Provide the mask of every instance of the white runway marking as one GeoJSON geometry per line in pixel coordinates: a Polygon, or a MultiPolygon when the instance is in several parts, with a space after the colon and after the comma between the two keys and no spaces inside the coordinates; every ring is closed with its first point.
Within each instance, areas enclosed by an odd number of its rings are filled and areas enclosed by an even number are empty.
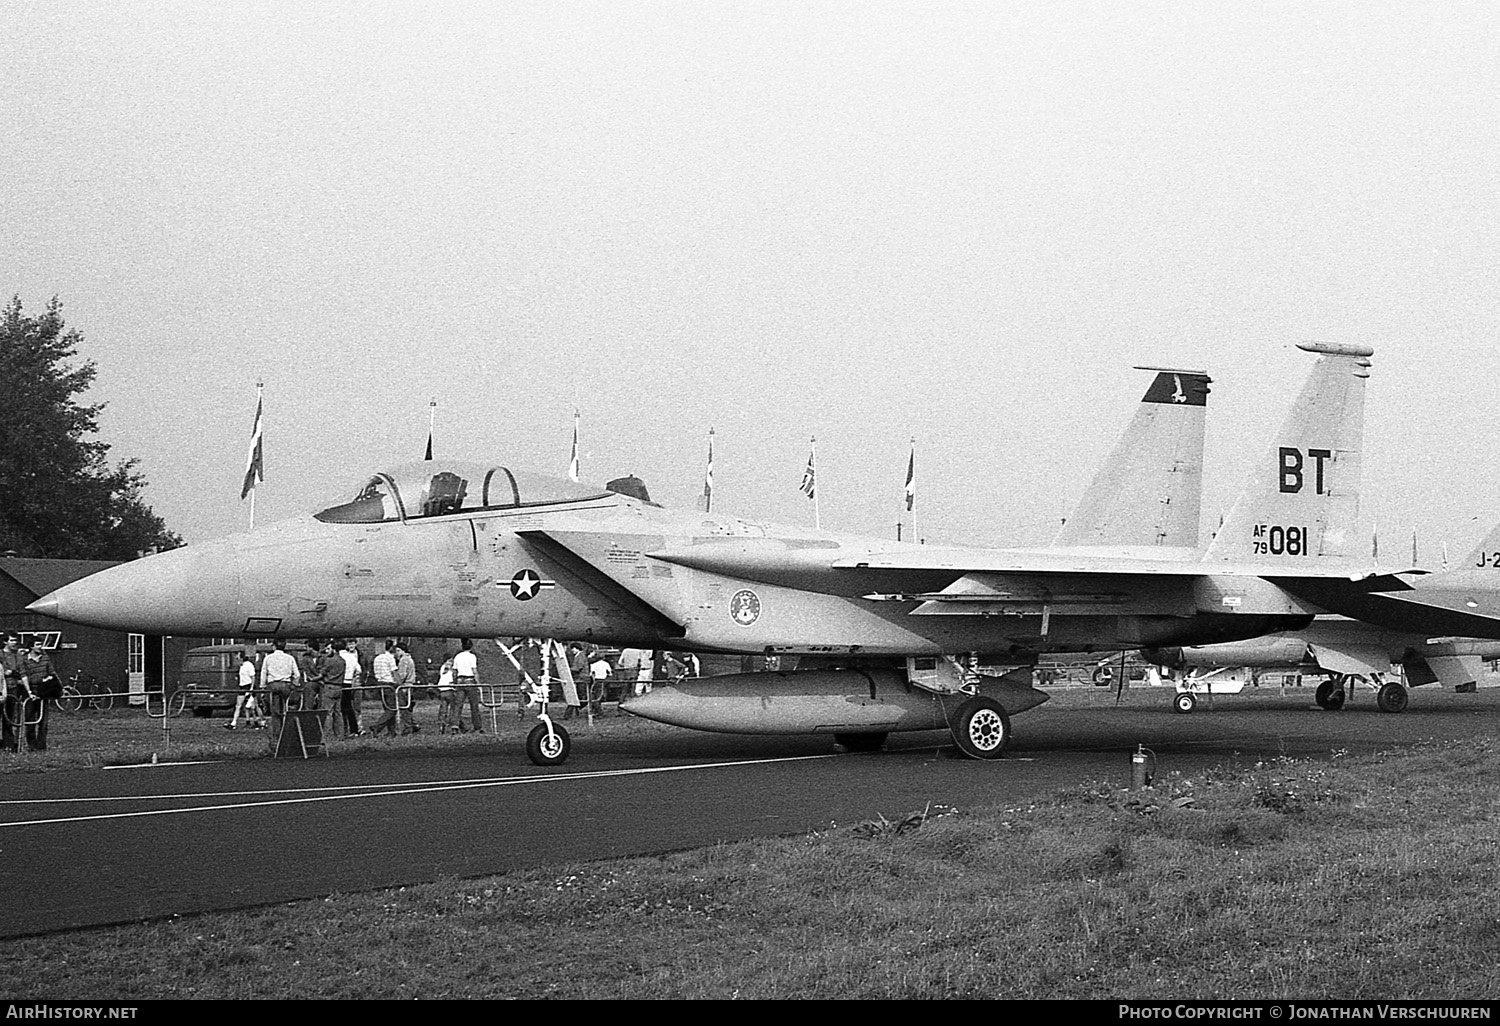
{"type": "Polygon", "coordinates": [[[434,781],[231,792],[203,792],[191,794],[171,794],[2,801],[0,805],[60,804],[86,802],[174,801],[186,799],[288,794],[296,797],[161,809],[37,819],[0,823],[0,829],[42,825],[75,823],[302,804],[342,800],[585,780],[796,762],[838,758],[836,753],[817,755],[632,769],[447,781],[434,781]]]}

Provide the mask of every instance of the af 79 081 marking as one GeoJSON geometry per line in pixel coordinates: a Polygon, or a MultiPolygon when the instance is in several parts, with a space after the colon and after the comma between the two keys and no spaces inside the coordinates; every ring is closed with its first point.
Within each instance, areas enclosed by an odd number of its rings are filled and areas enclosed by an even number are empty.
{"type": "Polygon", "coordinates": [[[1254,554],[1261,554],[1299,556],[1307,554],[1309,533],[1305,526],[1292,526],[1257,524],[1252,533],[1252,546],[1254,554]]]}

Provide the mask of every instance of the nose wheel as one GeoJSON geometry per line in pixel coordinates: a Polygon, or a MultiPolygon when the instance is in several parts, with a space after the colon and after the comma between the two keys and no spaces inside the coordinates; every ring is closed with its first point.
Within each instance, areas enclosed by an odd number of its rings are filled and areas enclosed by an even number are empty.
{"type": "Polygon", "coordinates": [[[568,731],[560,725],[544,720],[533,727],[526,739],[526,750],[529,760],[539,766],[558,766],[566,760],[570,750],[571,742],[568,731]]]}

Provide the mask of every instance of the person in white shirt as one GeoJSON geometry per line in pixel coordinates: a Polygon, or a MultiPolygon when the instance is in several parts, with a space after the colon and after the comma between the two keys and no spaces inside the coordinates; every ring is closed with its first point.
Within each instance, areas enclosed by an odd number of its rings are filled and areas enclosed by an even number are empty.
{"type": "Polygon", "coordinates": [[[641,654],[640,660],[636,675],[636,682],[634,686],[634,695],[642,695],[648,693],[652,690],[654,675],[656,653],[652,650],[643,650],[641,654]]]}
{"type": "Polygon", "coordinates": [[[246,719],[246,725],[254,729],[262,729],[265,725],[265,719],[260,710],[255,693],[257,673],[253,652],[245,650],[242,655],[238,681],[239,693],[230,723],[226,725],[226,729],[237,729],[242,713],[246,719]]]}
{"type": "Polygon", "coordinates": [[[601,652],[596,650],[592,655],[589,662],[589,671],[591,679],[591,703],[593,712],[597,715],[602,713],[602,703],[607,693],[607,683],[613,672],[611,665],[601,652]]]}
{"type": "Polygon", "coordinates": [[[278,637],[274,642],[274,650],[266,655],[261,665],[260,680],[263,690],[269,691],[270,749],[275,754],[282,727],[288,697],[301,679],[301,672],[296,659],[285,651],[286,641],[278,637]]]}
{"type": "Polygon", "coordinates": [[[460,733],[462,728],[462,691],[455,686],[453,657],[449,657],[443,663],[439,673],[437,684],[439,707],[437,721],[439,734],[460,733]]]}
{"type": "Polygon", "coordinates": [[[371,734],[378,736],[383,730],[388,732],[393,738],[396,734],[397,711],[395,671],[397,666],[394,641],[386,639],[384,650],[374,658],[372,669],[375,683],[378,687],[383,707],[382,715],[370,728],[371,734]]]}
{"type": "Polygon", "coordinates": [[[482,722],[480,716],[479,691],[479,682],[477,678],[477,657],[473,651],[472,639],[467,638],[460,639],[461,649],[453,658],[453,668],[454,684],[459,690],[458,715],[453,725],[456,729],[463,730],[462,715],[462,702],[465,698],[469,706],[471,723],[469,729],[477,733],[482,733],[482,722]]]}
{"type": "Polygon", "coordinates": [[[341,654],[345,664],[344,687],[341,709],[333,711],[335,716],[342,715],[348,736],[355,736],[361,733],[360,718],[361,705],[359,688],[362,684],[362,667],[359,655],[357,642],[353,639],[348,639],[341,654]]]}

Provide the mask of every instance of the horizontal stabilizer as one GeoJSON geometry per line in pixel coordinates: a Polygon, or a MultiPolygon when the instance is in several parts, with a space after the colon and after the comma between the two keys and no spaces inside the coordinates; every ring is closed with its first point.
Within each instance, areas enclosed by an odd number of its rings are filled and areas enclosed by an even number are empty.
{"type": "Polygon", "coordinates": [[[1483,660],[1477,655],[1444,655],[1438,656],[1415,657],[1403,663],[1408,685],[1413,687],[1437,682],[1448,688],[1457,688],[1476,682],[1483,672],[1483,660]]]}

